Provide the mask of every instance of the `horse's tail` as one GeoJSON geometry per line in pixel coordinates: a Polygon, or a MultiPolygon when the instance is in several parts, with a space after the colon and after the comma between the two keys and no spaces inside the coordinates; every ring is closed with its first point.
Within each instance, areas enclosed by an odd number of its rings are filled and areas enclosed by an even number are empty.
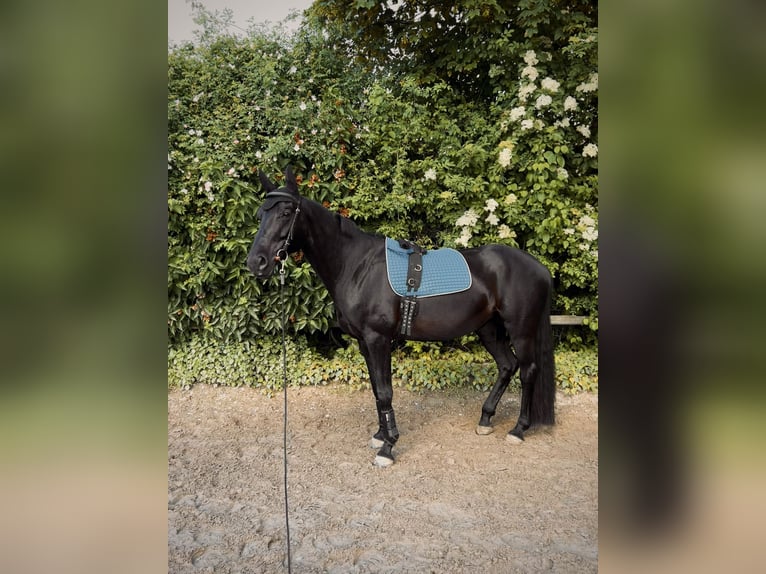
{"type": "Polygon", "coordinates": [[[534,382],[531,397],[530,425],[553,425],[555,421],[555,394],[556,390],[555,375],[555,364],[553,350],[553,338],[550,320],[551,301],[553,296],[552,281],[549,281],[545,300],[538,323],[535,350],[535,361],[538,371],[534,382]]]}

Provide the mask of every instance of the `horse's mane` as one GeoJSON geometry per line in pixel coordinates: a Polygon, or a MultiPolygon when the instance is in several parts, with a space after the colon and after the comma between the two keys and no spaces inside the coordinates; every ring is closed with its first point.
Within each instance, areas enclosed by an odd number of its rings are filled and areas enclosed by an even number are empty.
{"type": "Polygon", "coordinates": [[[342,234],[347,235],[358,233],[364,233],[364,231],[355,223],[347,217],[345,217],[338,213],[335,213],[336,222],[342,234]]]}

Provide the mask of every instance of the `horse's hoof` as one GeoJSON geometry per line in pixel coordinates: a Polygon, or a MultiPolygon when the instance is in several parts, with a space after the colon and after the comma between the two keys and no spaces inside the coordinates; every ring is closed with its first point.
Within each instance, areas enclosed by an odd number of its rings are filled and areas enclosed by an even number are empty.
{"type": "Polygon", "coordinates": [[[374,460],[373,464],[378,467],[383,468],[389,467],[394,464],[394,460],[383,456],[377,455],[374,460]]]}
{"type": "Polygon", "coordinates": [[[483,436],[491,434],[494,432],[494,427],[490,426],[486,426],[478,425],[476,428],[476,434],[479,435],[483,436]]]}
{"type": "Polygon", "coordinates": [[[506,436],[506,441],[507,441],[512,444],[520,444],[524,442],[523,438],[513,434],[509,432],[506,436]]]}
{"type": "Polygon", "coordinates": [[[384,446],[384,441],[376,438],[374,436],[370,439],[369,446],[370,448],[375,449],[379,449],[384,446]]]}

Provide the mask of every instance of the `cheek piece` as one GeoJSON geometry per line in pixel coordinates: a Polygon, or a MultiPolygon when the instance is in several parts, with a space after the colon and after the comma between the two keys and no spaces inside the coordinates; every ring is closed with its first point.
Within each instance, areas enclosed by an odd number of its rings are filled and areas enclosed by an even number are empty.
{"type": "MultiPolygon", "coordinates": [[[[283,264],[283,268],[288,256],[288,249],[293,240],[294,228],[297,218],[301,210],[300,208],[301,203],[299,198],[288,230],[288,234],[282,247],[277,250],[275,255],[274,260],[283,264]]],[[[277,197],[285,197],[294,201],[295,197],[292,195],[284,192],[275,191],[267,194],[266,196],[266,200],[277,197]]]]}

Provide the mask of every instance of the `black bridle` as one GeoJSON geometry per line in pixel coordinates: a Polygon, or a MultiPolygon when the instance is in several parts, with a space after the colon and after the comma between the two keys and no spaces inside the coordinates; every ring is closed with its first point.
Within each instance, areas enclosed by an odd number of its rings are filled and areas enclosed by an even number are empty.
{"type": "MultiPolygon", "coordinates": [[[[293,240],[294,228],[299,212],[300,214],[301,199],[299,196],[295,205],[295,210],[289,227],[287,236],[282,247],[278,249],[275,255],[275,261],[283,263],[287,260],[288,254],[288,249],[293,240]]],[[[273,191],[266,194],[266,199],[277,197],[283,197],[288,199],[293,202],[296,202],[296,197],[292,194],[280,191],[273,191]]]]}

